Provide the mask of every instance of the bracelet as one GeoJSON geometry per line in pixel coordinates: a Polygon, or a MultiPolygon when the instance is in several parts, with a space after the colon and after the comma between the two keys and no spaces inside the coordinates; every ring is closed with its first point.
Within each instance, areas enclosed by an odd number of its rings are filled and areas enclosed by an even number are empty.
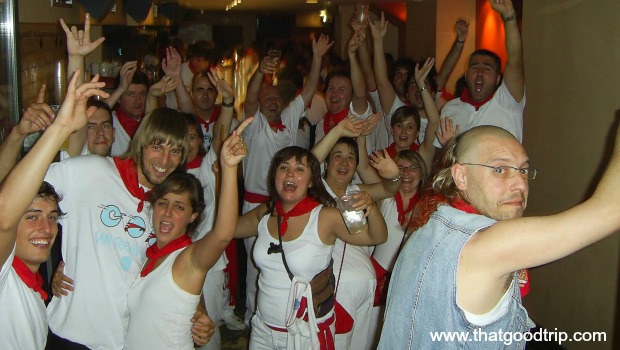
{"type": "Polygon", "coordinates": [[[397,178],[393,179],[390,180],[393,182],[397,182],[401,180],[401,176],[399,175],[397,178]]]}
{"type": "Polygon", "coordinates": [[[233,100],[229,103],[227,103],[222,100],[221,106],[228,108],[230,108],[234,107],[234,103],[235,101],[233,97],[233,100]]]}
{"type": "Polygon", "coordinates": [[[424,84],[422,87],[418,87],[418,91],[420,94],[424,91],[426,90],[426,86],[424,84]]]}
{"type": "Polygon", "coordinates": [[[516,12],[511,15],[512,16],[504,17],[502,15],[503,22],[506,23],[510,21],[514,20],[518,17],[517,16],[516,12]]]}
{"type": "Polygon", "coordinates": [[[457,44],[464,44],[465,42],[465,40],[462,40],[457,38],[456,41],[457,44]]]}

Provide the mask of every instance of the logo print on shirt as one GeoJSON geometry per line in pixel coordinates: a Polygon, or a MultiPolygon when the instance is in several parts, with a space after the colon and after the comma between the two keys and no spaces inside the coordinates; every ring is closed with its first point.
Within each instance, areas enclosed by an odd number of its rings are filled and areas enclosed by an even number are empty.
{"type": "Polygon", "coordinates": [[[122,213],[118,207],[114,205],[107,205],[102,207],[102,211],[100,215],[101,220],[104,225],[108,227],[114,227],[122,223],[124,217],[129,218],[129,221],[125,224],[124,229],[127,234],[133,238],[141,237],[145,233],[146,229],[146,224],[143,218],[136,216],[132,216],[122,213]]]}

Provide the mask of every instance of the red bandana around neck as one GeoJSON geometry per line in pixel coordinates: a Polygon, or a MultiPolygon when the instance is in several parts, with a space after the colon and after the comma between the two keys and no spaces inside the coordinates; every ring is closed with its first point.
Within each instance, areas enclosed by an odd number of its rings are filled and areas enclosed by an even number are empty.
{"type": "Polygon", "coordinates": [[[43,301],[47,301],[48,295],[45,290],[42,289],[44,282],[42,276],[37,272],[33,273],[25,264],[22,260],[17,257],[14,257],[12,265],[17,274],[26,286],[39,293],[43,301]]]}
{"type": "Polygon", "coordinates": [[[203,125],[206,131],[209,131],[210,125],[216,122],[220,114],[221,108],[219,105],[216,105],[208,121],[204,120],[204,119],[197,115],[195,115],[195,117],[199,122],[202,126],[203,125]]]}
{"type": "Polygon", "coordinates": [[[310,197],[306,197],[298,203],[288,212],[284,212],[281,201],[278,200],[276,203],[276,210],[278,214],[283,217],[279,230],[281,236],[284,236],[287,230],[288,226],[287,220],[291,217],[299,216],[305,214],[309,212],[319,205],[320,203],[310,197]]]}
{"type": "MultiPolygon", "coordinates": [[[[388,153],[391,158],[395,158],[398,152],[396,148],[396,145],[394,141],[392,144],[385,149],[388,153]]],[[[409,148],[409,150],[413,151],[417,151],[417,150],[419,147],[419,145],[414,143],[409,148]]]]}
{"type": "Polygon", "coordinates": [[[281,121],[279,122],[268,122],[269,126],[276,129],[276,132],[285,130],[285,126],[281,121]]]}
{"type": "Polygon", "coordinates": [[[399,190],[395,195],[396,207],[397,205],[398,219],[401,226],[406,222],[406,215],[412,211],[419,200],[420,196],[418,191],[414,196],[412,196],[409,200],[407,208],[403,208],[403,202],[402,197],[399,190]]]}
{"type": "Polygon", "coordinates": [[[156,263],[158,259],[171,253],[179,249],[189,246],[192,242],[191,238],[186,234],[184,234],[170,242],[161,249],[158,247],[156,243],[146,249],[146,256],[149,260],[141,272],[141,277],[145,277],[153,270],[156,263]]]}
{"type": "Polygon", "coordinates": [[[131,137],[129,138],[133,138],[135,134],[140,123],[140,120],[136,120],[127,114],[118,106],[115,110],[115,114],[118,120],[122,127],[127,133],[131,137]]]}
{"type": "Polygon", "coordinates": [[[148,200],[148,195],[150,191],[145,192],[143,188],[139,186],[137,168],[133,159],[129,158],[124,159],[118,158],[113,158],[114,163],[125,186],[130,193],[136,198],[140,200],[137,209],[138,213],[142,212],[144,205],[144,201],[148,200]]]}
{"type": "Polygon", "coordinates": [[[197,155],[194,159],[189,162],[186,163],[186,168],[187,170],[191,169],[195,169],[200,167],[202,163],[203,159],[202,157],[198,156],[197,155]]]}
{"type": "Polygon", "coordinates": [[[324,133],[325,135],[337,124],[348,116],[350,111],[348,107],[341,111],[336,113],[327,112],[324,117],[324,122],[323,127],[324,133]]]}
{"type": "Polygon", "coordinates": [[[494,93],[490,94],[488,97],[481,101],[473,101],[469,92],[467,88],[464,88],[462,92],[460,97],[461,101],[462,101],[471,105],[475,108],[476,111],[478,111],[480,107],[492,99],[494,93]]]}
{"type": "Polygon", "coordinates": [[[470,214],[480,214],[480,212],[474,207],[470,204],[459,198],[456,199],[450,202],[450,205],[455,208],[470,214]]]}

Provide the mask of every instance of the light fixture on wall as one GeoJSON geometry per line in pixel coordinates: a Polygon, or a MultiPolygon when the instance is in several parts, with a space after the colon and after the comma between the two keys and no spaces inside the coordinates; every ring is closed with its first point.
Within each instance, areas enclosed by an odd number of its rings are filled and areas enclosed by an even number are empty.
{"type": "Polygon", "coordinates": [[[321,10],[319,15],[322,19],[323,24],[324,23],[327,23],[328,17],[327,11],[328,10],[325,9],[321,10]]]}
{"type": "Polygon", "coordinates": [[[318,0],[306,0],[306,2],[304,3],[309,4],[317,4],[318,2],[318,0]]]}
{"type": "Polygon", "coordinates": [[[242,1],[240,0],[234,0],[227,5],[225,10],[228,11],[233,8],[240,4],[241,4],[242,1]]]}

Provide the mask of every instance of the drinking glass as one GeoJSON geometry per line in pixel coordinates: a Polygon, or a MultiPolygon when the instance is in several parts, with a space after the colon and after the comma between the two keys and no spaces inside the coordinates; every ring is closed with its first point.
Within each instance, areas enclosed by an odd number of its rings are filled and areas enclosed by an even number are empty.
{"type": "Polygon", "coordinates": [[[360,24],[365,24],[368,20],[368,4],[366,3],[358,3],[356,6],[356,16],[355,20],[360,24]]]}
{"type": "Polygon", "coordinates": [[[345,194],[337,198],[336,202],[338,207],[341,212],[343,218],[348,229],[350,234],[357,234],[361,232],[366,224],[366,220],[363,210],[354,210],[353,205],[357,200],[352,198],[361,191],[350,191],[345,194]]]}
{"type": "Polygon", "coordinates": [[[278,69],[282,53],[282,51],[277,49],[269,49],[267,55],[274,61],[275,65],[275,69],[273,75],[273,80],[275,80],[275,76],[278,69]]]}

